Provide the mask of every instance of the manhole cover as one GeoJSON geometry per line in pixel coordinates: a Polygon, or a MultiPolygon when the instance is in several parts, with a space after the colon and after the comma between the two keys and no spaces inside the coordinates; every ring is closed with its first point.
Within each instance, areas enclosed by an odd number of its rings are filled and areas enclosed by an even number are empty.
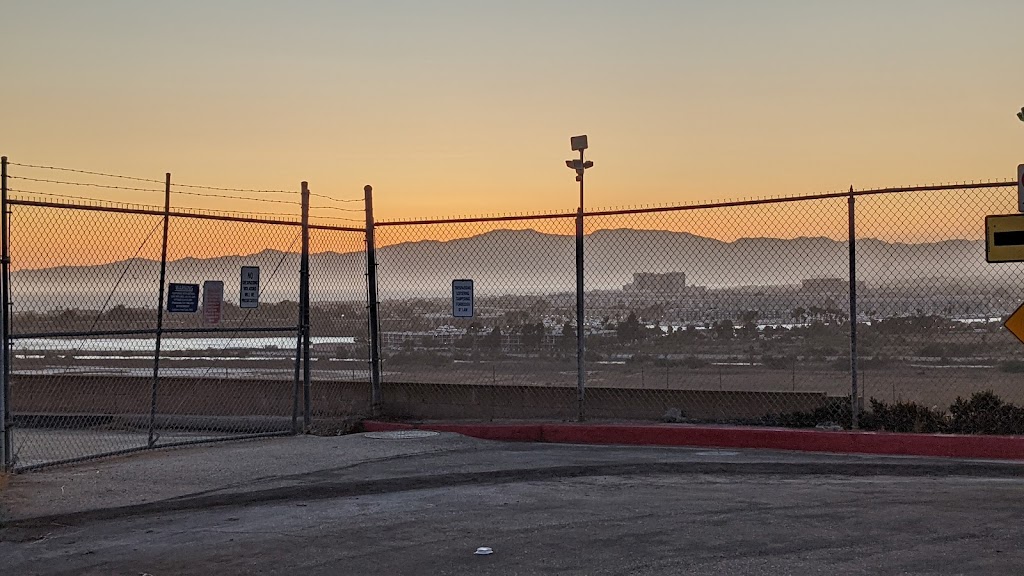
{"type": "Polygon", "coordinates": [[[411,439],[424,438],[438,436],[438,432],[419,430],[400,430],[402,431],[374,432],[365,433],[364,436],[368,438],[377,439],[411,439]]]}

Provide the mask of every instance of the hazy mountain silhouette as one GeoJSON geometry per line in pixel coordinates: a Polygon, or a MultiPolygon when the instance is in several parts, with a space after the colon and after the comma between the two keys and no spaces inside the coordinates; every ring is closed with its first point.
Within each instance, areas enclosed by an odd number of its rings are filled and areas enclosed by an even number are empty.
{"type": "MultiPolygon", "coordinates": [[[[825,238],[743,238],[730,243],[682,232],[620,229],[596,231],[585,238],[587,290],[619,289],[631,280],[633,272],[686,272],[688,284],[713,288],[743,286],[798,285],[802,279],[827,277],[846,278],[848,273],[848,243],[825,238]]],[[[419,241],[378,248],[380,298],[439,297],[449,296],[451,279],[473,278],[478,294],[557,293],[574,291],[575,238],[526,230],[498,230],[467,238],[445,241],[419,241]]],[[[155,307],[159,280],[159,262],[140,260],[82,267],[60,267],[12,272],[12,299],[16,310],[46,310],[58,308],[98,308],[119,285],[107,306],[155,307]]],[[[998,278],[1021,277],[1021,265],[989,265],[984,260],[984,241],[952,240],[935,243],[905,244],[866,239],[858,241],[858,278],[870,285],[885,285],[920,279],[944,279],[975,284],[998,278]]],[[[186,258],[167,263],[167,282],[201,283],[205,280],[224,280],[226,299],[237,301],[240,266],[260,265],[264,301],[297,300],[299,254],[266,250],[257,254],[203,259],[186,258]]],[[[365,254],[325,252],[310,255],[312,298],[316,301],[365,299],[365,254]]]]}

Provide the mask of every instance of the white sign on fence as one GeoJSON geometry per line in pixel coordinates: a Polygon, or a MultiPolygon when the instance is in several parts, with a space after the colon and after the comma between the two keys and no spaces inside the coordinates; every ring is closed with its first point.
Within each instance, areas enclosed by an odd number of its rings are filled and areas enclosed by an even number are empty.
{"type": "Polygon", "coordinates": [[[474,315],[474,293],[473,280],[469,279],[452,280],[452,296],[453,316],[457,318],[472,318],[474,315]]]}
{"type": "Polygon", "coordinates": [[[253,309],[258,308],[260,288],[259,286],[260,274],[260,269],[256,266],[242,266],[241,270],[239,307],[243,309],[253,309]]]}
{"type": "Polygon", "coordinates": [[[221,281],[205,281],[203,284],[203,314],[204,322],[208,324],[219,324],[222,319],[223,305],[224,283],[221,281]]]}

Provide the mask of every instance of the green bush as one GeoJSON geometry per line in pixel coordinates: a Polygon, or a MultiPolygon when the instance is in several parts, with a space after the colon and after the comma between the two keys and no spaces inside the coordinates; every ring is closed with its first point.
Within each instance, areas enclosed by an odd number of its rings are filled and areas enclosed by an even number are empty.
{"type": "Polygon", "coordinates": [[[850,401],[844,398],[829,398],[823,405],[812,411],[797,411],[766,416],[761,422],[766,425],[796,428],[811,428],[822,426],[833,425],[849,429],[852,425],[852,419],[850,401]]]}
{"type": "MultiPolygon", "coordinates": [[[[947,411],[929,407],[913,402],[898,402],[890,404],[874,398],[870,398],[870,409],[860,414],[859,425],[860,429],[910,433],[945,433],[983,435],[1024,435],[1024,408],[1005,402],[992,391],[975,392],[967,401],[958,397],[947,411]]],[[[805,412],[798,411],[767,416],[762,419],[762,424],[801,428],[814,427],[829,424],[850,428],[851,422],[849,401],[844,398],[832,398],[824,405],[813,411],[805,412]]]]}
{"type": "Polygon", "coordinates": [[[1024,408],[1004,403],[1002,399],[990,390],[973,394],[969,400],[964,400],[958,397],[949,410],[951,415],[949,431],[958,434],[1024,434],[1024,408]]]}
{"type": "Polygon", "coordinates": [[[870,398],[871,410],[865,413],[861,423],[861,428],[897,432],[930,433],[944,432],[946,428],[946,417],[943,411],[926,407],[913,402],[898,402],[890,404],[870,398]]]}

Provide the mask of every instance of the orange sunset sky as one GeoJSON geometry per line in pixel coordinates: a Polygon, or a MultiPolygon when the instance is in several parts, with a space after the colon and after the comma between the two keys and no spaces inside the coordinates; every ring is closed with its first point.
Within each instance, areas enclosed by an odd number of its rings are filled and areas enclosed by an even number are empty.
{"type": "MultiPolygon", "coordinates": [[[[6,2],[0,46],[4,55],[0,151],[14,162],[54,165],[161,179],[170,170],[176,182],[245,188],[295,189],[306,179],[314,192],[341,198],[360,197],[365,183],[375,186],[377,219],[574,209],[577,187],[565,165],[571,134],[588,133],[595,167],[587,176],[587,207],[673,203],[862,188],[983,179],[1011,180],[1024,155],[1024,126],[1013,115],[1024,103],[1024,3],[1015,0],[814,2],[408,1],[184,1],[163,3],[103,0],[81,1],[6,2]]],[[[12,180],[12,187],[158,205],[160,192],[78,189],[12,180]]],[[[216,198],[175,197],[176,205],[225,210],[295,212],[297,207],[216,198]]],[[[779,235],[818,234],[823,226],[812,214],[795,219],[779,212],[779,235]]],[[[80,246],[109,243],[109,235],[97,230],[80,236],[80,246]]],[[[929,225],[956,229],[950,212],[929,225]]],[[[317,208],[318,216],[361,217],[317,208]]],[[[731,223],[718,221],[719,235],[728,238],[731,223]]]]}

